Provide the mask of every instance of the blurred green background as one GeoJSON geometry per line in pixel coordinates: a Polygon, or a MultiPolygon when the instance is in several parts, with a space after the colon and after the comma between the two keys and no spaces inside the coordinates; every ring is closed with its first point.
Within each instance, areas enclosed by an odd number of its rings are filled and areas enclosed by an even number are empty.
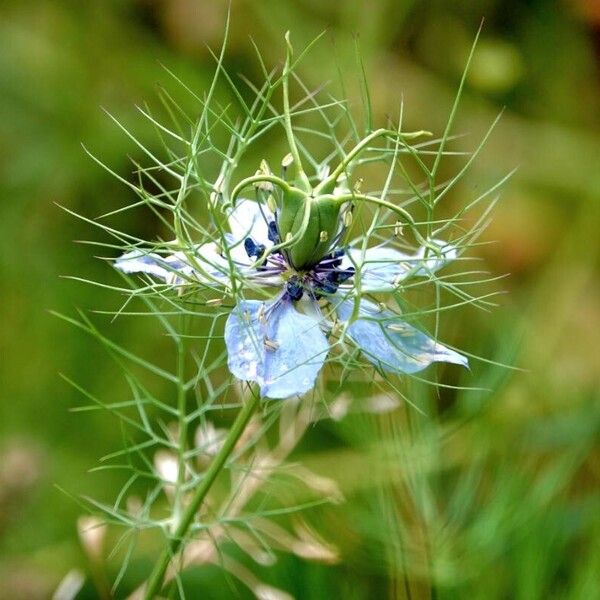
{"type": "MultiPolygon", "coordinates": [[[[299,598],[600,598],[600,420],[599,383],[600,285],[598,281],[600,169],[600,4],[594,0],[395,0],[326,2],[314,0],[233,0],[231,42],[225,63],[231,71],[261,79],[248,36],[255,39],[271,65],[279,64],[283,53],[282,33],[291,28],[297,49],[327,27],[328,33],[299,70],[313,86],[336,77],[334,47],[344,73],[355,76],[352,35],[359,34],[378,121],[395,112],[403,94],[409,127],[441,132],[471,43],[482,16],[486,20],[455,131],[468,133],[466,147],[473,147],[500,110],[507,108],[484,152],[454,195],[471,197],[518,165],[483,239],[494,242],[479,249],[493,274],[511,274],[495,288],[506,291],[494,313],[452,312],[456,346],[524,369],[516,372],[482,365],[474,368],[471,382],[494,391],[443,396],[428,419],[411,415],[411,431],[445,432],[439,455],[428,468],[433,497],[412,507],[406,544],[396,547],[390,520],[403,477],[370,483],[367,463],[348,463],[366,478],[340,476],[347,503],[319,514],[323,536],[341,546],[341,563],[321,565],[285,557],[263,577],[299,598]],[[427,524],[430,571],[418,568],[420,524],[427,524]]],[[[109,414],[72,414],[82,398],[59,378],[60,371],[109,398],[116,370],[96,343],[47,313],[48,308],[71,314],[74,307],[95,310],[108,302],[100,290],[60,278],[72,274],[100,281],[115,281],[108,265],[94,258],[94,249],[72,240],[102,238],[92,227],[57,208],[55,202],[90,217],[124,205],[130,194],[83,153],[82,142],[121,175],[131,177],[128,156],[142,156],[100,111],[105,106],[153,148],[157,138],[133,106],[154,98],[156,82],[169,82],[161,61],[201,94],[214,67],[206,46],[219,47],[228,5],[217,0],[4,0],[0,9],[0,238],[2,253],[0,452],[0,598],[47,598],[71,568],[89,569],[75,530],[81,509],[54,486],[104,499],[114,498],[120,481],[109,474],[87,473],[101,455],[120,446],[120,433],[109,414]]],[[[350,462],[367,445],[406,423],[406,416],[370,415],[324,424],[310,433],[314,446],[349,450],[350,462]]],[[[160,351],[151,333],[135,322],[98,320],[111,337],[160,351]]],[[[245,589],[231,590],[217,569],[204,569],[195,584],[207,598],[247,597],[245,589]]],[[[122,228],[152,238],[157,224],[129,217],[122,218],[122,228]]],[[[330,455],[323,450],[307,457],[326,471],[330,455]]],[[[89,582],[79,597],[96,597],[89,582]]],[[[409,467],[421,478],[419,461],[409,467]]]]}

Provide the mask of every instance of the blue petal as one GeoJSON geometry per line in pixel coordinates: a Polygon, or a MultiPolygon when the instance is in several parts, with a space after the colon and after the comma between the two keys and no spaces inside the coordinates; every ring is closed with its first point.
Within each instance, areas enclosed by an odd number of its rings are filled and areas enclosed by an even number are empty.
{"type": "Polygon", "coordinates": [[[238,244],[244,240],[248,236],[252,237],[257,243],[262,244],[268,247],[273,244],[269,241],[268,233],[268,223],[275,218],[267,207],[254,201],[247,199],[240,199],[228,216],[228,221],[232,236],[233,243],[238,244]]]}
{"type": "Polygon", "coordinates": [[[355,264],[359,265],[361,275],[360,283],[362,292],[379,291],[390,291],[394,289],[399,279],[411,270],[414,265],[415,258],[389,247],[380,246],[366,249],[363,256],[363,250],[355,248],[350,248],[344,257],[341,267],[347,268],[355,264]]]}
{"type": "Polygon", "coordinates": [[[179,257],[175,255],[164,257],[154,253],[150,253],[139,250],[135,250],[122,255],[115,262],[115,268],[127,274],[138,273],[145,273],[169,283],[182,283],[183,279],[179,275],[189,278],[192,274],[192,268],[179,257]]]}
{"type": "Polygon", "coordinates": [[[266,303],[252,300],[240,302],[229,316],[225,328],[225,340],[228,351],[228,366],[233,375],[242,380],[253,381],[259,384],[262,396],[279,399],[306,393],[312,388],[326,357],[329,347],[327,340],[320,327],[319,321],[297,311],[290,301],[280,299],[272,303],[266,303]]]}
{"type": "Polygon", "coordinates": [[[302,394],[312,389],[329,350],[329,345],[318,321],[297,311],[289,301],[283,301],[268,320],[268,337],[279,345],[276,351],[266,351],[264,396],[283,398],[296,394],[302,394]]]}
{"type": "Polygon", "coordinates": [[[212,284],[225,282],[231,278],[231,267],[229,257],[233,262],[233,267],[244,274],[255,260],[249,258],[244,248],[244,239],[250,235],[257,243],[270,247],[272,243],[268,237],[269,224],[274,218],[268,209],[251,200],[243,199],[230,212],[228,216],[231,233],[225,233],[221,244],[208,242],[194,247],[194,259],[193,266],[183,252],[178,252],[168,256],[163,256],[146,250],[136,249],[123,255],[115,261],[115,267],[126,274],[145,273],[171,284],[180,285],[192,278],[200,282],[212,284]],[[224,253],[222,246],[226,247],[228,252],[224,253]]]}
{"type": "Polygon", "coordinates": [[[457,248],[454,244],[437,239],[433,239],[429,241],[437,248],[438,252],[429,251],[428,259],[424,259],[426,250],[425,247],[421,247],[417,252],[416,256],[423,264],[415,274],[421,276],[426,276],[434,273],[457,258],[458,253],[457,248]]]}
{"type": "Polygon", "coordinates": [[[361,291],[366,292],[392,291],[409,272],[416,276],[430,276],[457,257],[457,250],[455,246],[441,240],[431,240],[432,245],[436,246],[439,250],[438,254],[430,250],[427,258],[425,260],[425,248],[421,247],[414,255],[408,255],[386,245],[368,248],[364,252],[357,248],[350,248],[343,259],[342,268],[358,265],[361,273],[361,291]]]}
{"type": "MultiPolygon", "coordinates": [[[[115,268],[127,274],[140,273],[145,273],[170,284],[181,285],[193,279],[199,282],[214,284],[223,283],[229,278],[230,267],[228,261],[220,255],[216,244],[212,242],[195,247],[195,263],[198,269],[191,266],[186,255],[181,251],[167,256],[163,256],[138,249],[125,253],[115,261],[115,268]]],[[[238,269],[243,270],[243,265],[238,269]]]]}
{"type": "MultiPolygon", "coordinates": [[[[348,327],[348,335],[371,362],[390,372],[416,373],[434,362],[448,362],[468,367],[467,358],[437,342],[419,330],[404,322],[390,311],[382,310],[372,302],[361,300],[359,318],[348,327]]],[[[353,312],[353,302],[346,300],[337,305],[336,309],[339,319],[348,320],[353,312]]]]}
{"type": "Polygon", "coordinates": [[[224,336],[228,354],[228,366],[233,375],[239,379],[247,381],[261,382],[264,375],[264,338],[266,334],[264,325],[260,321],[260,313],[265,310],[268,305],[261,301],[249,300],[239,302],[229,315],[225,327],[224,336]]]}

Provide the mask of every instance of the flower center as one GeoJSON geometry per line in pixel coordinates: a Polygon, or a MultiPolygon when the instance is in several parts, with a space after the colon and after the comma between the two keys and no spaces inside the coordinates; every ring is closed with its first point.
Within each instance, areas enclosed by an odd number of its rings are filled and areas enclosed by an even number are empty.
{"type": "Polygon", "coordinates": [[[342,258],[345,253],[344,249],[337,249],[332,253],[324,257],[319,263],[309,270],[301,273],[294,272],[285,284],[285,294],[287,298],[293,301],[297,301],[301,299],[306,292],[311,299],[317,300],[325,296],[329,296],[336,293],[341,284],[353,277],[355,271],[353,267],[341,268],[342,258]]]}

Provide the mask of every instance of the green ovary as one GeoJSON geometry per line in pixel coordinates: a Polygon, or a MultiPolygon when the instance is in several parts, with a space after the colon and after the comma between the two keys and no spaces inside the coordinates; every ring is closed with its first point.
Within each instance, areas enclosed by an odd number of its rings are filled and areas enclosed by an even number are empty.
{"type": "Polygon", "coordinates": [[[286,250],[288,258],[295,269],[302,270],[308,269],[319,262],[330,250],[338,229],[340,206],[339,202],[328,196],[313,198],[298,190],[292,190],[285,194],[278,221],[279,232],[283,241],[289,238],[290,233],[294,236],[303,229],[306,209],[310,212],[305,228],[300,237],[286,250]]]}

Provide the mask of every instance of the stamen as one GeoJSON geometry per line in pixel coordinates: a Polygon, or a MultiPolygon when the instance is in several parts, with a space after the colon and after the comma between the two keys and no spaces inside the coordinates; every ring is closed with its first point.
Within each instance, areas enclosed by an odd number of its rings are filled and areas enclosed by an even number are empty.
{"type": "Polygon", "coordinates": [[[247,237],[244,241],[244,247],[246,252],[249,257],[253,257],[258,258],[262,257],[266,250],[265,245],[261,244],[257,244],[251,237],[247,237]]]}
{"type": "Polygon", "coordinates": [[[387,325],[386,328],[397,333],[402,337],[408,337],[414,335],[409,328],[405,324],[401,323],[393,323],[387,325]]]}
{"type": "Polygon", "coordinates": [[[345,253],[345,248],[338,248],[321,260],[321,262],[314,268],[318,270],[325,268],[337,267],[341,265],[342,261],[341,259],[345,253]]]}
{"type": "Polygon", "coordinates": [[[349,267],[344,270],[336,270],[332,272],[333,277],[333,281],[338,284],[343,283],[355,275],[355,271],[354,267],[349,267]]]}
{"type": "Polygon", "coordinates": [[[302,298],[304,291],[304,287],[298,279],[298,278],[294,276],[287,282],[286,287],[286,294],[291,300],[296,301],[300,300],[302,298]]]}
{"type": "Polygon", "coordinates": [[[279,343],[273,340],[268,340],[270,339],[266,338],[264,340],[264,346],[267,351],[271,351],[272,352],[276,351],[279,347],[279,343]]]}
{"type": "Polygon", "coordinates": [[[256,244],[254,241],[251,237],[247,237],[244,241],[244,247],[246,252],[249,257],[255,256],[256,254],[256,244]]]}
{"type": "Polygon", "coordinates": [[[258,321],[263,325],[266,325],[267,322],[265,314],[265,306],[266,305],[262,304],[259,309],[257,316],[258,321]]]}
{"type": "Polygon", "coordinates": [[[332,281],[326,280],[320,284],[319,289],[326,294],[333,294],[337,291],[338,287],[337,283],[332,281]]]}
{"type": "Polygon", "coordinates": [[[277,224],[275,220],[273,220],[268,222],[268,239],[274,244],[278,244],[280,239],[277,224]]]}
{"type": "Polygon", "coordinates": [[[275,199],[273,195],[271,194],[270,194],[267,199],[267,205],[270,211],[274,214],[276,214],[277,210],[277,204],[275,199]]]}

